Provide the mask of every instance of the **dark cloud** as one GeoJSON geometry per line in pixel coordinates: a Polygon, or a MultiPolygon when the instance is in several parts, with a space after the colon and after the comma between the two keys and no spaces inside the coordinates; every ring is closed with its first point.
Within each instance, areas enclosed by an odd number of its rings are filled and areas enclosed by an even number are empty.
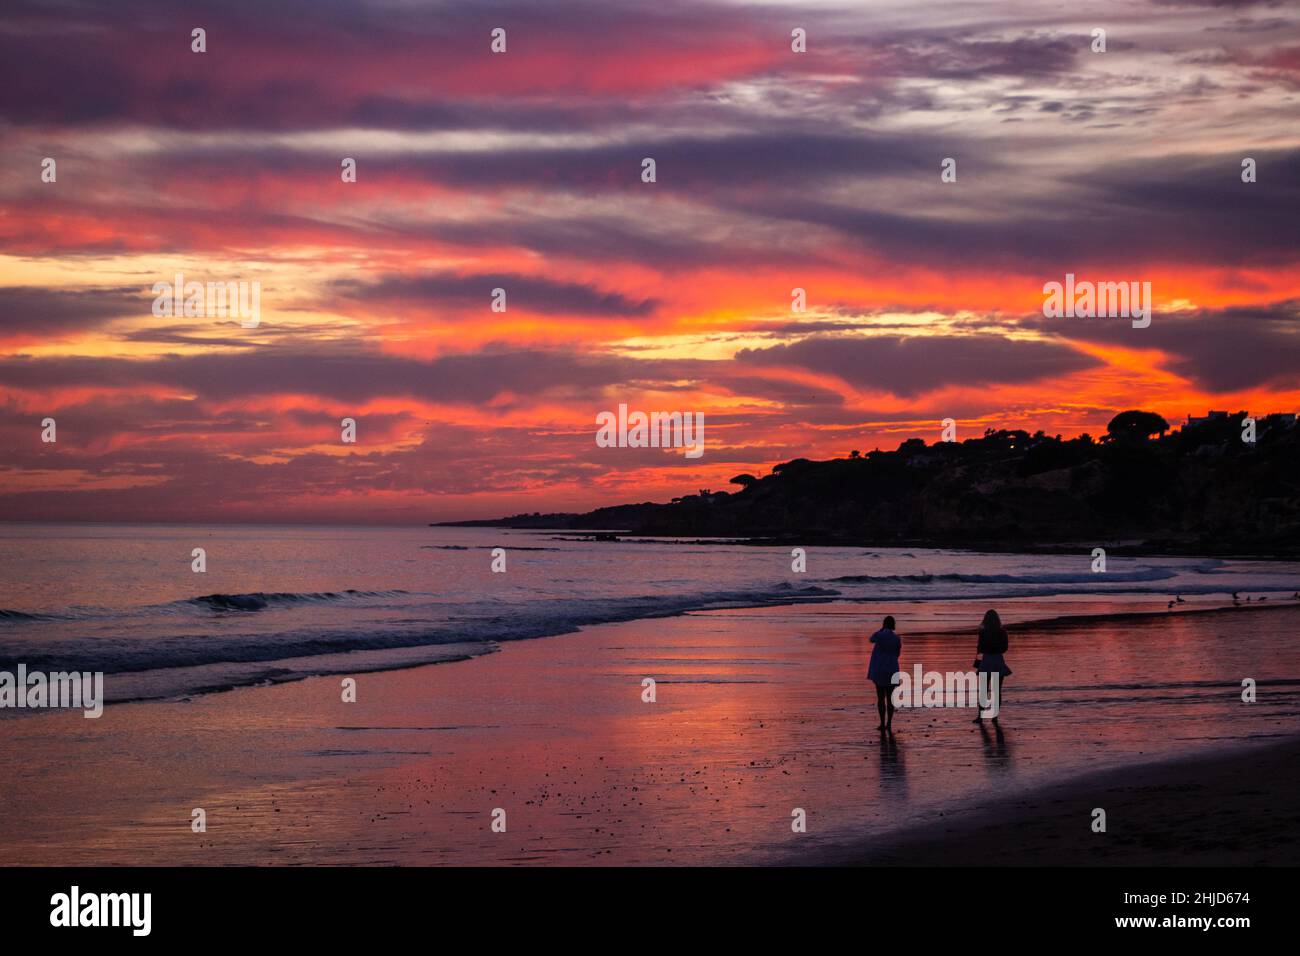
{"type": "MultiPolygon", "coordinates": [[[[774,217],[830,228],[898,260],[927,263],[976,262],[1020,272],[1028,262],[1052,272],[1078,271],[1085,264],[1131,269],[1162,262],[1230,264],[1265,266],[1293,260],[1300,245],[1300,218],[1293,213],[1300,205],[1300,151],[1255,150],[1245,146],[1240,153],[1214,156],[1179,156],[1104,165],[1088,172],[1065,190],[1053,193],[1044,203],[1009,200],[1003,213],[953,218],[925,212],[870,209],[784,195],[738,201],[736,207],[755,217],[774,217]],[[1241,159],[1248,154],[1258,162],[1259,182],[1249,184],[1241,182],[1241,159]]],[[[1141,280],[1140,273],[1114,277],[1141,280]]]]}
{"type": "Polygon", "coordinates": [[[787,55],[790,10],[750,9],[739,19],[730,4],[666,0],[651,6],[595,0],[556,0],[543,7],[525,0],[499,0],[489,3],[282,0],[272,10],[256,0],[194,0],[171,7],[147,0],[88,0],[65,6],[30,0],[6,0],[7,29],[0,31],[0,57],[24,82],[0,85],[0,115],[20,124],[139,124],[186,129],[303,129],[360,125],[394,128],[507,128],[512,117],[527,126],[547,111],[545,89],[562,89],[603,111],[627,105],[627,89],[602,90],[602,80],[635,85],[638,76],[666,88],[684,84],[637,69],[636,56],[661,57],[693,52],[706,75],[747,75],[763,68],[797,68],[787,55]],[[491,100],[492,82],[538,107],[532,118],[518,103],[497,112],[491,100]],[[508,26],[510,59],[490,60],[489,30],[508,26]],[[190,51],[190,30],[200,23],[207,32],[207,52],[200,56],[190,51]],[[558,50],[583,69],[556,71],[551,56],[558,50]],[[770,37],[771,55],[753,55],[770,37]]]}
{"type": "Polygon", "coordinates": [[[77,357],[40,358],[14,357],[0,359],[0,380],[11,388],[41,390],[78,386],[125,389],[151,384],[191,392],[205,399],[221,401],[273,394],[305,394],[358,403],[377,397],[408,397],[434,402],[462,405],[480,405],[507,393],[531,398],[548,392],[571,399],[596,398],[608,386],[659,380],[667,382],[702,375],[711,363],[628,359],[610,355],[494,347],[481,352],[443,356],[427,361],[336,346],[305,353],[282,347],[261,347],[243,351],[140,359],[77,357]]]}
{"type": "Polygon", "coordinates": [[[53,335],[97,327],[109,320],[129,316],[149,315],[153,297],[146,294],[149,289],[120,286],[53,289],[28,286],[0,287],[0,335],[15,333],[38,335],[45,333],[53,335]]]}
{"type": "Polygon", "coordinates": [[[995,336],[883,336],[863,337],[815,336],[796,343],[740,351],[735,358],[742,364],[800,368],[837,376],[858,389],[883,391],[910,398],[945,386],[1027,382],[1054,376],[1061,376],[1102,364],[1064,345],[1047,342],[1008,339],[995,336]]]}
{"type": "Polygon", "coordinates": [[[975,38],[934,36],[903,39],[888,47],[887,69],[898,75],[931,77],[945,79],[978,80],[993,76],[1040,78],[1066,72],[1074,68],[1076,57],[1089,51],[1089,37],[1080,35],[1070,37],[1038,34],[1011,38],[975,38]]]}
{"type": "Polygon", "coordinates": [[[505,289],[507,309],[559,315],[607,316],[649,316],[659,305],[654,299],[635,299],[582,284],[561,282],[521,275],[499,274],[454,275],[435,274],[420,276],[386,276],[371,280],[341,280],[333,284],[333,292],[345,298],[370,303],[407,303],[426,304],[431,310],[441,306],[487,311],[493,288],[505,289]]]}
{"type": "MultiPolygon", "coordinates": [[[[646,191],[641,179],[642,159],[656,160],[658,190],[723,189],[740,193],[759,186],[808,184],[843,177],[861,177],[935,167],[940,145],[923,137],[856,131],[813,132],[797,121],[754,130],[722,131],[710,136],[674,132],[646,133],[616,144],[561,146],[519,146],[490,150],[437,150],[408,153],[385,150],[364,158],[366,176],[467,187],[560,188],[646,191]]],[[[248,146],[220,143],[167,150],[149,162],[150,177],[187,176],[199,181],[237,169],[242,177],[260,173],[295,179],[321,174],[323,164],[319,153],[283,146],[248,146]]]]}
{"type": "Polygon", "coordinates": [[[1300,300],[1255,307],[1242,307],[1161,314],[1155,309],[1149,328],[1135,329],[1124,319],[1030,319],[1031,325],[1065,337],[1118,344],[1127,348],[1159,350],[1171,356],[1167,368],[1195,383],[1198,387],[1213,392],[1229,392],[1267,385],[1289,388],[1300,387],[1300,300]]]}
{"type": "Polygon", "coordinates": [[[1033,79],[1067,72],[1087,45],[1087,38],[1039,32],[1013,36],[970,36],[970,28],[881,27],[860,22],[851,7],[810,10],[796,4],[738,8],[731,3],[666,0],[652,5],[591,0],[555,0],[544,7],[522,0],[485,4],[282,1],[271,11],[254,0],[191,0],[182,11],[145,0],[81,2],[68,9],[28,0],[9,0],[10,28],[0,32],[0,57],[43,96],[25,96],[17,83],[0,87],[0,115],[18,124],[131,124],[196,130],[333,128],[571,130],[618,122],[744,113],[697,94],[700,88],[730,80],[860,72],[871,79],[848,106],[879,95],[889,100],[886,82],[910,77],[972,81],[994,76],[1033,79]],[[511,52],[488,69],[488,30],[507,24],[511,52]],[[803,24],[813,38],[808,56],[791,57],[788,47],[791,23],[803,24]],[[208,32],[208,52],[199,57],[189,51],[189,30],[201,22],[208,32]],[[554,70],[556,52],[578,67],[554,70]],[[670,65],[687,58],[693,66],[678,74],[670,65]],[[639,95],[637,79],[660,99],[639,95]]]}
{"type": "Polygon", "coordinates": [[[734,368],[726,369],[725,374],[717,376],[712,382],[739,396],[778,403],[784,410],[795,410],[795,415],[801,415],[806,408],[812,406],[840,407],[844,405],[844,396],[831,388],[811,385],[799,381],[750,375],[734,368]]]}

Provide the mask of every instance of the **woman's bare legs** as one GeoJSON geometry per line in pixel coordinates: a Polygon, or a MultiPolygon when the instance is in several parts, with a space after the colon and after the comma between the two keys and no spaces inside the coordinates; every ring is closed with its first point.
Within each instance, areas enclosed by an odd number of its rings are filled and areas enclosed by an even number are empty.
{"type": "Polygon", "coordinates": [[[877,685],[877,705],[880,721],[877,729],[892,732],[892,721],[896,708],[893,702],[891,688],[877,685]]]}

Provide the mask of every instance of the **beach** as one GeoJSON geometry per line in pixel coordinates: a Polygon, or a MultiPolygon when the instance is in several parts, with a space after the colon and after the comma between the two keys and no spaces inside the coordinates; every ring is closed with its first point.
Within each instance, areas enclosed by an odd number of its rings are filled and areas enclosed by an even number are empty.
{"type": "Polygon", "coordinates": [[[1295,830],[1300,821],[1295,795],[1300,789],[1300,740],[1292,738],[1234,753],[1206,753],[1089,774],[950,813],[937,812],[931,821],[880,839],[846,843],[803,861],[822,866],[1295,866],[1300,859],[1295,830]],[[1106,832],[1092,830],[1093,809],[1106,811],[1106,832]]]}
{"type": "Polygon", "coordinates": [[[1095,773],[1011,795],[953,813],[937,813],[932,821],[882,839],[847,843],[804,861],[821,865],[992,866],[1296,866],[1300,859],[1297,837],[1300,814],[1300,740],[1291,738],[1235,753],[1208,753],[1095,773]],[[1108,813],[1105,833],[1092,830],[1093,812],[1098,806],[1108,813]]]}
{"type": "MultiPolygon", "coordinates": [[[[0,865],[607,864],[1025,863],[1300,862],[1283,829],[1295,821],[1295,738],[1300,735],[1298,606],[1026,623],[1018,617],[1047,615],[1041,602],[1006,600],[1013,670],[997,731],[952,708],[901,710],[893,739],[877,734],[874,701],[863,675],[882,607],[842,602],[720,609],[590,626],[568,634],[508,643],[467,660],[356,674],[356,702],[344,702],[340,674],[108,706],[98,721],[63,711],[6,719],[0,754],[9,776],[0,802],[0,865]],[[1093,834],[1089,813],[1107,807],[1108,833],[1093,834]],[[1241,702],[1242,678],[1258,681],[1257,702],[1241,702]],[[196,808],[203,811],[206,831],[192,829],[196,808]],[[791,828],[802,810],[807,832],[791,828]]],[[[969,669],[980,603],[949,602],[928,617],[971,621],[967,631],[910,634],[908,606],[896,604],[905,668],[969,669]]]]}

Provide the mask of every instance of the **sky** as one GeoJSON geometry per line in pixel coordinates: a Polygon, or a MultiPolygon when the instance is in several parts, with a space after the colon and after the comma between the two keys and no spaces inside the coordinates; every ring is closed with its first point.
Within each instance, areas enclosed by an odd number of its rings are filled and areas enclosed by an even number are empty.
{"type": "Polygon", "coordinates": [[[955,419],[959,441],[998,427],[1095,436],[1123,408],[1154,409],[1173,423],[1208,410],[1300,411],[1300,8],[1288,3],[1211,0],[791,3],[342,0],[6,1],[0,24],[0,520],[407,523],[566,510],[727,489],[730,477],[796,457],[826,458],[940,437],[942,419],[955,419]],[[1045,317],[1043,286],[1070,273],[1084,281],[1150,282],[1153,316],[1147,329],[1120,318],[1045,317]],[[597,447],[596,417],[618,408],[704,414],[706,451],[597,447]],[[155,282],[257,282],[257,327],[229,315],[154,315],[155,282]],[[356,443],[342,442],[342,419],[356,420],[356,443]],[[505,312],[492,311],[492,289],[505,289],[505,312]],[[1244,158],[1255,160],[1256,182],[1242,182],[1244,158]],[[356,182],[344,182],[343,158],[356,160],[356,182]]]}

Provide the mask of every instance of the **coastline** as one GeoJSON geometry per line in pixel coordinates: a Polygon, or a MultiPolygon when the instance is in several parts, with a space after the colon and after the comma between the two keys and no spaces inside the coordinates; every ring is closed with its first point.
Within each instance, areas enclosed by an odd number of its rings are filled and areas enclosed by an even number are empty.
{"type": "Polygon", "coordinates": [[[1300,560],[1300,545],[1261,551],[1256,544],[1242,542],[1236,546],[1223,547],[1223,540],[1143,538],[1083,540],[1044,542],[1040,539],[992,538],[881,538],[813,532],[804,534],[703,536],[685,529],[660,531],[597,527],[539,527],[506,519],[483,519],[427,523],[428,528],[495,529],[542,535],[569,535],[571,540],[605,544],[635,543],[639,540],[670,544],[691,545],[705,544],[750,547],[844,547],[876,549],[914,549],[995,554],[1026,554],[1049,555],[1087,554],[1095,547],[1104,547],[1110,556],[1135,558],[1144,556],[1189,557],[1286,562],[1300,560]]]}

